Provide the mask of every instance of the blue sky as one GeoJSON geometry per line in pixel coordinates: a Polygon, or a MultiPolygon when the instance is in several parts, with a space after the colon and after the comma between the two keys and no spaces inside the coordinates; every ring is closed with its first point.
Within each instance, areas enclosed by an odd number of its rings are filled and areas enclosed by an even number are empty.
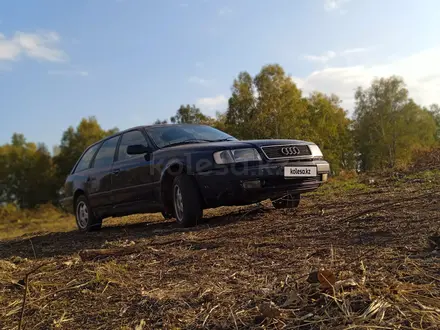
{"type": "Polygon", "coordinates": [[[83,117],[94,115],[104,128],[118,127],[124,129],[132,126],[151,123],[158,118],[169,118],[181,104],[196,104],[207,114],[214,115],[216,110],[224,111],[232,82],[240,71],[246,70],[255,75],[264,64],[280,63],[306,94],[315,89],[341,96],[345,108],[352,110],[354,87],[365,86],[375,77],[396,74],[403,76],[413,97],[422,104],[440,103],[440,2],[436,0],[285,0],[80,0],[70,1],[48,0],[3,0],[0,4],[0,144],[8,142],[13,132],[23,133],[29,141],[44,142],[50,149],[59,142],[63,131],[70,125],[76,126],[83,117]]]}

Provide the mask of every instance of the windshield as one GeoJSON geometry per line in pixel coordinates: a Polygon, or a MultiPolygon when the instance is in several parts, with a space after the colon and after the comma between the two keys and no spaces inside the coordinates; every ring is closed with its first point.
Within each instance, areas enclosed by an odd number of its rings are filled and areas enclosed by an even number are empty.
{"type": "Polygon", "coordinates": [[[159,148],[182,143],[190,143],[211,142],[229,140],[237,140],[237,139],[221,131],[209,126],[199,125],[164,125],[166,126],[149,127],[147,130],[151,137],[159,148]]]}

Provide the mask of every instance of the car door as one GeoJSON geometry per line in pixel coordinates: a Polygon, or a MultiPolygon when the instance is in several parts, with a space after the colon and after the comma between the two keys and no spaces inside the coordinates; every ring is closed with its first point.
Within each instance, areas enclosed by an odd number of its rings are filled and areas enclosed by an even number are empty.
{"type": "Polygon", "coordinates": [[[153,180],[154,174],[153,160],[150,154],[131,155],[126,152],[129,145],[142,145],[147,146],[149,150],[153,150],[144,133],[140,130],[136,129],[123,133],[119,144],[117,158],[113,167],[113,197],[116,205],[141,202],[146,205],[150,204],[154,204],[158,202],[153,194],[154,182],[153,180]]]}
{"type": "Polygon", "coordinates": [[[87,182],[89,195],[89,202],[91,207],[95,209],[100,209],[105,208],[111,205],[113,201],[111,197],[112,183],[112,167],[115,157],[116,149],[120,135],[117,135],[106,140],[102,143],[93,160],[91,167],[88,172],[87,182]]]}

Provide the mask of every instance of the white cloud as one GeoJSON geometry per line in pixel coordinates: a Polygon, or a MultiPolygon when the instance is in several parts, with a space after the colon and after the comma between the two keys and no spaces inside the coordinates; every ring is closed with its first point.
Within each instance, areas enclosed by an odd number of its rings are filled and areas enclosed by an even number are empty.
{"type": "Polygon", "coordinates": [[[203,112],[203,110],[212,112],[219,111],[223,111],[226,109],[228,100],[224,95],[221,94],[213,97],[210,97],[200,98],[196,100],[196,104],[203,112]]]}
{"type": "Polygon", "coordinates": [[[340,57],[349,57],[355,54],[364,53],[362,52],[366,52],[371,49],[369,48],[350,48],[352,49],[348,49],[337,52],[331,50],[327,51],[320,55],[304,55],[303,58],[304,59],[311,62],[318,62],[324,64],[335,58],[340,57]]]}
{"type": "Polygon", "coordinates": [[[16,60],[19,55],[21,51],[21,50],[20,46],[16,43],[9,40],[2,34],[0,34],[0,60],[16,60]]]}
{"type": "Polygon", "coordinates": [[[339,54],[344,55],[350,54],[361,53],[366,52],[370,50],[370,48],[364,48],[358,47],[360,48],[353,48],[344,50],[339,54]]]}
{"type": "Polygon", "coordinates": [[[348,110],[352,110],[354,105],[354,95],[355,89],[359,86],[368,87],[374,78],[387,77],[394,75],[401,76],[404,80],[409,90],[410,96],[417,102],[423,105],[428,105],[432,103],[440,103],[440,64],[438,59],[440,58],[440,46],[435,48],[424,50],[409,56],[385,63],[368,66],[364,65],[352,66],[331,67],[316,71],[305,77],[297,78],[292,78],[303,91],[307,93],[314,91],[320,91],[326,93],[333,93],[339,96],[343,101],[343,106],[348,110]]]}
{"type": "Polygon", "coordinates": [[[203,86],[207,86],[211,84],[212,82],[213,81],[209,80],[195,76],[193,76],[188,79],[188,82],[201,85],[203,86]]]}
{"type": "Polygon", "coordinates": [[[324,7],[326,11],[329,11],[340,10],[342,6],[346,3],[350,1],[351,0],[325,0],[324,3],[324,7]]]}
{"type": "Polygon", "coordinates": [[[89,75],[90,74],[86,71],[72,70],[51,70],[47,72],[49,75],[53,75],[70,76],[81,76],[85,77],[89,75]]]}
{"type": "Polygon", "coordinates": [[[2,34],[0,34],[0,60],[7,60],[11,61],[19,59],[22,54],[30,58],[54,62],[59,62],[67,60],[67,56],[64,51],[60,50],[55,46],[59,43],[60,39],[58,34],[54,32],[46,32],[28,33],[17,31],[12,38],[8,39],[2,34]]]}
{"type": "Polygon", "coordinates": [[[304,55],[304,59],[308,60],[308,61],[325,63],[336,56],[336,53],[333,51],[328,51],[321,55],[304,55]]]}

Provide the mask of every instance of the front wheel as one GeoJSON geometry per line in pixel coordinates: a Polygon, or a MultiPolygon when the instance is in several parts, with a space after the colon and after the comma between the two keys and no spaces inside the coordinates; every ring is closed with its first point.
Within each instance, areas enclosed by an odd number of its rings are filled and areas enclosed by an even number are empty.
{"type": "Polygon", "coordinates": [[[77,226],[80,231],[85,232],[91,231],[100,230],[102,226],[102,219],[96,217],[91,209],[87,199],[83,194],[76,199],[75,206],[75,214],[76,222],[77,226]]]}
{"type": "Polygon", "coordinates": [[[174,211],[177,222],[184,227],[191,227],[197,225],[203,214],[202,203],[201,197],[195,182],[191,177],[185,174],[175,177],[172,188],[174,211]]]}
{"type": "Polygon", "coordinates": [[[288,195],[278,198],[272,200],[272,205],[277,209],[293,208],[297,208],[299,206],[300,200],[300,196],[299,194],[295,195],[289,194],[288,195]]]}

